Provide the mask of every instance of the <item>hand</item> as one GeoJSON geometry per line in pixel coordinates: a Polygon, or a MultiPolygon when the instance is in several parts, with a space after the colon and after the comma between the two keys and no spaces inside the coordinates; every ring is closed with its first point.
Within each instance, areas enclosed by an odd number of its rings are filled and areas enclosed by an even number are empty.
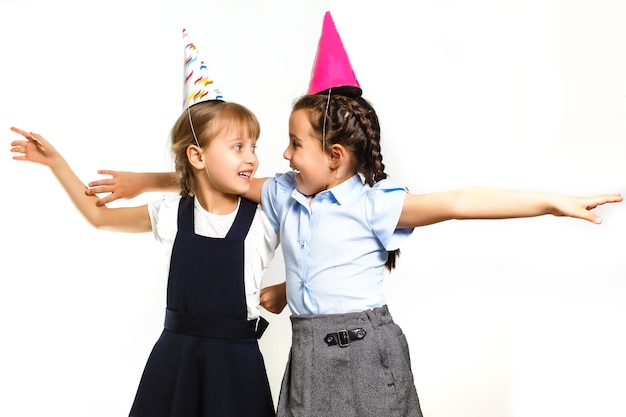
{"type": "Polygon", "coordinates": [[[587,220],[597,224],[601,224],[602,220],[598,215],[591,211],[602,204],[620,202],[624,199],[618,192],[613,194],[606,194],[583,197],[558,196],[552,214],[556,216],[567,216],[587,220]]]}
{"type": "Polygon", "coordinates": [[[261,289],[260,298],[260,304],[263,308],[272,313],[279,314],[281,313],[287,304],[286,293],[286,283],[285,282],[273,285],[261,289]]]}
{"type": "Polygon", "coordinates": [[[126,171],[98,170],[98,174],[108,175],[112,178],[93,181],[88,183],[88,188],[85,193],[91,196],[103,193],[110,193],[96,202],[96,206],[103,206],[108,203],[121,198],[126,199],[133,198],[142,193],[142,188],[138,181],[139,173],[126,171]]]}
{"type": "Polygon", "coordinates": [[[11,152],[16,153],[12,159],[34,162],[44,165],[48,167],[52,167],[60,156],[60,155],[53,146],[44,139],[41,135],[25,131],[15,127],[11,127],[11,130],[23,136],[27,140],[16,140],[11,142],[11,152]]]}

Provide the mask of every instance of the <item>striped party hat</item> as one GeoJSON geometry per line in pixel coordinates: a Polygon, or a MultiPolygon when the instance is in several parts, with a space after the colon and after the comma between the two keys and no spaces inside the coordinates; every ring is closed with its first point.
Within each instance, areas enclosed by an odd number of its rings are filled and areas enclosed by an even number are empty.
{"type": "Polygon", "coordinates": [[[197,49],[185,28],[183,30],[184,51],[185,55],[184,68],[183,109],[184,109],[200,102],[211,100],[223,100],[222,93],[208,72],[208,69],[205,63],[200,57],[197,49]]]}

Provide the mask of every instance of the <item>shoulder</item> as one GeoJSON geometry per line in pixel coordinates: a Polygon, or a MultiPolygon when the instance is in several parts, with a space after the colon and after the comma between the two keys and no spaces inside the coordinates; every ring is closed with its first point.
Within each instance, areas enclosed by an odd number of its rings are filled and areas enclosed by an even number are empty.
{"type": "Polygon", "coordinates": [[[151,216],[155,215],[157,217],[168,214],[171,212],[177,213],[179,204],[181,200],[181,196],[176,194],[166,194],[163,198],[149,202],[148,204],[148,208],[151,216]]]}
{"type": "Polygon", "coordinates": [[[403,207],[405,198],[407,194],[407,189],[392,180],[385,179],[378,182],[371,187],[367,186],[365,197],[367,209],[367,214],[372,224],[384,223],[386,228],[392,227],[394,230],[397,223],[403,207]]]}
{"type": "Polygon", "coordinates": [[[157,240],[168,239],[173,239],[177,231],[178,208],[182,196],[174,194],[165,196],[161,199],[148,203],[148,209],[151,220],[154,233],[157,240]]]}
{"type": "Polygon", "coordinates": [[[267,179],[263,185],[263,189],[264,193],[274,193],[289,192],[289,193],[295,189],[297,185],[295,177],[297,172],[289,171],[291,172],[279,173],[275,174],[274,176],[267,179]]]}
{"type": "Polygon", "coordinates": [[[407,192],[406,187],[402,186],[394,181],[390,179],[383,179],[374,184],[370,189],[371,192],[389,192],[400,191],[407,192]]]}
{"type": "Polygon", "coordinates": [[[263,209],[277,231],[278,231],[281,215],[286,204],[289,204],[292,195],[297,186],[295,176],[296,172],[287,172],[285,173],[277,174],[273,177],[267,179],[263,185],[261,199],[263,209]]]}
{"type": "Polygon", "coordinates": [[[401,206],[404,202],[405,197],[408,192],[406,188],[391,180],[387,179],[383,179],[372,186],[365,185],[364,189],[365,199],[374,212],[386,212],[390,207],[401,206]]]}
{"type": "Polygon", "coordinates": [[[408,190],[406,188],[391,180],[386,179],[380,181],[373,186],[367,194],[367,201],[369,222],[372,229],[386,250],[394,250],[399,248],[402,244],[411,234],[414,229],[397,229],[398,224],[408,190]]]}

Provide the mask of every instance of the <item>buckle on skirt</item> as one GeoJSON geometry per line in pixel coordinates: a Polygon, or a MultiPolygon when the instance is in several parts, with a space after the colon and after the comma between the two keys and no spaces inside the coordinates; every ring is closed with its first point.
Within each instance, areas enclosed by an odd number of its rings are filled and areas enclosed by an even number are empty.
{"type": "Polygon", "coordinates": [[[341,330],[337,332],[327,334],[323,340],[330,346],[338,345],[343,348],[348,347],[351,342],[363,339],[366,335],[366,331],[361,328],[349,330],[341,330]]]}

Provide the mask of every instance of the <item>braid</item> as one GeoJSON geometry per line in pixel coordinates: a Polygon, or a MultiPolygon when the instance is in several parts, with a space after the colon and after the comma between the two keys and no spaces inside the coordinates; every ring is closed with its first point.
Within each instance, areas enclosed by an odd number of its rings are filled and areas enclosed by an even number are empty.
{"type": "Polygon", "coordinates": [[[364,142],[363,157],[358,159],[363,162],[360,172],[364,175],[366,181],[370,186],[383,179],[387,178],[382,161],[383,157],[381,152],[380,139],[381,137],[379,121],[376,112],[368,101],[361,97],[355,101],[354,108],[359,110],[354,112],[359,116],[361,125],[367,140],[364,142]]]}
{"type": "MultiPolygon", "coordinates": [[[[304,109],[309,110],[311,127],[321,136],[325,116],[326,122],[325,151],[334,144],[340,144],[354,155],[354,172],[362,175],[365,183],[371,186],[383,179],[387,178],[384,168],[380,142],[381,136],[379,120],[374,109],[368,101],[361,97],[353,98],[338,94],[331,95],[330,101],[327,92],[314,95],[306,95],[297,100],[293,107],[293,111],[304,109]]],[[[400,250],[388,251],[388,257],[385,267],[390,270],[394,268],[400,250]]]]}
{"type": "MultiPolygon", "coordinates": [[[[367,131],[368,142],[366,141],[365,151],[369,158],[363,158],[364,164],[363,171],[370,174],[364,178],[370,186],[389,176],[384,171],[385,166],[383,162],[383,157],[380,143],[381,135],[381,131],[378,117],[374,109],[368,101],[361,97],[357,99],[360,108],[364,110],[361,118],[362,124],[367,131]]],[[[385,266],[389,271],[393,270],[396,265],[396,261],[400,254],[400,248],[393,251],[388,251],[388,257],[385,266]]]]}

